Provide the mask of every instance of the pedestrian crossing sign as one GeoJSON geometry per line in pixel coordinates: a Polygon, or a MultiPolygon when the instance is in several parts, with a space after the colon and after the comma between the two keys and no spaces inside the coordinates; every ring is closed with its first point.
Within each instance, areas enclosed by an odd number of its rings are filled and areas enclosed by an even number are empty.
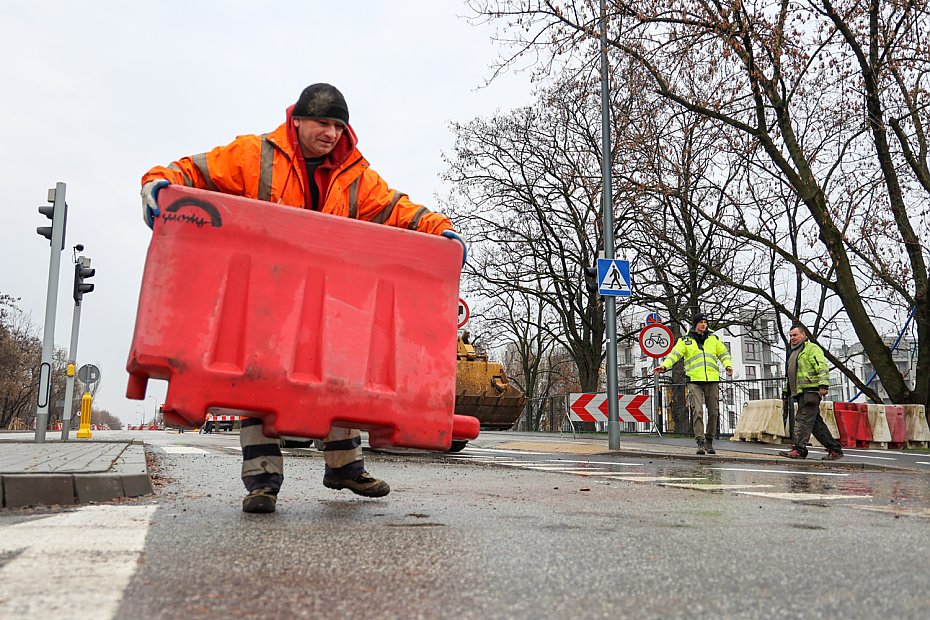
{"type": "Polygon", "coordinates": [[[630,268],[629,261],[617,259],[609,259],[599,258],[597,262],[598,276],[598,293],[602,296],[614,296],[629,297],[632,295],[630,278],[630,268]]]}

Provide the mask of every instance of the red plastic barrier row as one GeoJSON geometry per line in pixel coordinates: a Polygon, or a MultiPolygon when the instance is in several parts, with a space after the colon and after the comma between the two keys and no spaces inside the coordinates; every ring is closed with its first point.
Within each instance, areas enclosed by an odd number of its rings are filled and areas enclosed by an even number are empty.
{"type": "Polygon", "coordinates": [[[460,245],[441,237],[171,185],[158,194],[161,208],[147,256],[128,368],[130,376],[126,397],[143,400],[149,377],[170,382],[163,410],[166,423],[194,428],[202,425],[208,408],[215,413],[262,418],[266,435],[323,438],[332,426],[367,429],[372,446],[392,445],[446,450],[454,439],[475,439],[480,428],[475,417],[454,415],[458,292],[462,253],[460,245]]]}

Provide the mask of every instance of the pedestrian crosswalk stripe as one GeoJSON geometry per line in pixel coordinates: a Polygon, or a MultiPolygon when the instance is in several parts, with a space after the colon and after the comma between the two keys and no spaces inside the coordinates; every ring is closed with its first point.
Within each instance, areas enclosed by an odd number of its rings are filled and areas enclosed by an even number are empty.
{"type": "Polygon", "coordinates": [[[125,589],[139,565],[147,534],[156,506],[102,505],[81,507],[54,515],[43,515],[10,525],[0,525],[0,557],[8,558],[0,567],[0,618],[63,618],[82,620],[110,619],[116,614],[125,589]],[[58,585],[73,584],[63,590],[58,585]]]}
{"type": "Polygon", "coordinates": [[[172,454],[205,454],[209,451],[202,449],[193,447],[185,446],[165,446],[161,448],[167,453],[172,454]]]}

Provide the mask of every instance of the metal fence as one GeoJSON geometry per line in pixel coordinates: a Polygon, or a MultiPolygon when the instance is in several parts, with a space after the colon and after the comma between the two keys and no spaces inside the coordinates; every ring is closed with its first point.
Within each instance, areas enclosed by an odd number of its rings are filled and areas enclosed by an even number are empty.
{"type": "MultiPolygon", "coordinates": [[[[677,406],[686,408],[686,384],[659,381],[657,387],[652,380],[620,384],[619,393],[627,395],[643,394],[653,396],[653,423],[633,423],[621,422],[621,433],[654,433],[657,429],[662,433],[691,434],[690,419],[686,428],[676,428],[671,408],[677,406]]],[[[756,400],[780,398],[784,382],[783,378],[758,379],[721,380],[719,384],[719,411],[718,434],[725,436],[733,434],[745,403],[756,400]]],[[[514,426],[514,430],[527,431],[569,433],[578,430],[606,432],[606,422],[584,423],[572,422],[569,418],[570,397],[567,393],[547,397],[529,398],[523,413],[514,426]]],[[[689,418],[686,412],[683,417],[689,418]]]]}

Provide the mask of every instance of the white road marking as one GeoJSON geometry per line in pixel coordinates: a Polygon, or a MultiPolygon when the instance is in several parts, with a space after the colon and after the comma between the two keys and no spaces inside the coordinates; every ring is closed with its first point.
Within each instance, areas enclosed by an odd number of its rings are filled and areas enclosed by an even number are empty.
{"type": "Polygon", "coordinates": [[[712,491],[719,490],[730,490],[752,488],[770,488],[774,486],[765,484],[757,485],[703,484],[672,483],[659,483],[660,486],[700,490],[708,490],[712,491]]]}
{"type": "Polygon", "coordinates": [[[706,478],[698,477],[675,477],[653,476],[631,476],[626,474],[621,476],[609,476],[610,479],[637,482],[654,482],[677,481],[687,481],[706,480],[706,478]]]}
{"type": "Polygon", "coordinates": [[[904,516],[915,516],[919,517],[930,518],[930,508],[907,508],[899,506],[878,506],[855,504],[850,504],[845,506],[858,509],[904,516]]]}
{"type": "Polygon", "coordinates": [[[575,471],[578,475],[585,476],[614,476],[618,475],[629,476],[636,476],[647,475],[647,472],[615,472],[617,471],[609,472],[605,471],[597,472],[586,470],[575,471]]]}
{"type": "Polygon", "coordinates": [[[866,499],[871,499],[872,495],[849,495],[829,494],[807,493],[773,492],[738,491],[734,491],[739,494],[795,501],[810,501],[833,500],[866,499]]]}
{"type": "MultiPolygon", "coordinates": [[[[844,452],[872,452],[872,450],[861,449],[847,448],[843,448],[844,452]]],[[[898,455],[907,456],[907,453],[889,450],[882,450],[882,454],[894,454],[898,455]]]]}
{"type": "Polygon", "coordinates": [[[50,516],[41,516],[12,525],[0,525],[0,555],[8,555],[12,558],[0,568],[0,618],[64,618],[80,620],[110,619],[116,613],[124,591],[136,569],[156,506],[107,506],[84,506],[75,510],[50,516]]]}
{"type": "Polygon", "coordinates": [[[241,446],[223,446],[224,449],[239,451],[243,450],[242,449],[241,446]]]}
{"type": "Polygon", "coordinates": [[[758,473],[764,473],[786,475],[824,476],[847,477],[851,474],[846,473],[824,472],[817,472],[794,470],[781,470],[759,469],[746,468],[726,467],[716,467],[711,469],[722,471],[734,471],[758,473]]]}
{"type": "Polygon", "coordinates": [[[924,461],[915,461],[916,464],[919,464],[930,465],[930,462],[924,461]]]}
{"type": "MultiPolygon", "coordinates": [[[[893,461],[898,460],[892,457],[872,456],[861,454],[856,454],[851,456],[858,458],[864,458],[878,460],[884,460],[893,461]]],[[[767,450],[776,452],[780,452],[785,451],[782,449],[770,448],[766,448],[767,450]]],[[[817,454],[826,453],[821,451],[815,450],[809,450],[810,453],[815,453],[817,454]]],[[[844,447],[844,453],[851,452],[854,450],[846,449],[844,447]]],[[[802,459],[796,459],[799,460],[804,460],[802,459]]]]}
{"type": "Polygon", "coordinates": [[[628,475],[633,475],[637,476],[644,475],[644,472],[621,472],[615,471],[611,472],[605,471],[593,471],[589,469],[567,468],[557,468],[545,466],[533,465],[523,465],[522,468],[540,471],[545,471],[559,473],[566,473],[583,476],[605,476],[628,475]]]}
{"type": "Polygon", "coordinates": [[[580,460],[552,459],[553,462],[564,463],[585,464],[606,465],[629,466],[644,466],[644,463],[634,463],[622,462],[602,461],[580,460]]]}
{"type": "Polygon", "coordinates": [[[517,462],[516,459],[500,456],[466,456],[451,456],[446,458],[457,460],[486,463],[504,463],[517,462]]]}
{"type": "Polygon", "coordinates": [[[209,451],[198,448],[186,446],[165,446],[161,448],[167,453],[172,454],[205,454],[209,451]]]}
{"type": "Polygon", "coordinates": [[[551,453],[543,452],[535,452],[519,450],[491,449],[493,448],[482,448],[466,446],[463,450],[463,452],[483,452],[506,453],[530,454],[533,455],[546,455],[551,453]]]}

